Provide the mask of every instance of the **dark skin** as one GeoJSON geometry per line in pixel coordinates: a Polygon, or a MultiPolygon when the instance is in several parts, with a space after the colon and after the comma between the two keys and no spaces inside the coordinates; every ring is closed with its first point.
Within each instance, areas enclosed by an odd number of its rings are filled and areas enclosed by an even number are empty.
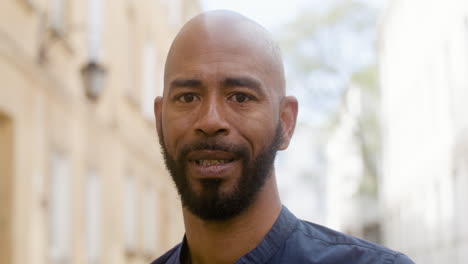
{"type": "MultiPolygon", "coordinates": [[[[249,149],[251,157],[255,157],[270,144],[277,126],[281,124],[281,151],[287,148],[294,131],[298,108],[297,98],[285,95],[283,70],[280,55],[268,32],[254,22],[238,14],[227,11],[215,11],[202,14],[187,23],[175,39],[168,56],[165,70],[164,95],[155,99],[155,112],[157,129],[160,136],[164,134],[164,143],[170,156],[177,157],[183,145],[202,139],[222,141],[231,144],[241,144],[249,149]]],[[[274,167],[272,167],[269,177],[248,208],[235,217],[221,221],[204,221],[183,207],[184,222],[191,263],[197,264],[218,263],[233,263],[258,245],[277,219],[281,210],[281,203],[277,188],[274,167]]],[[[227,153],[216,151],[200,151],[189,157],[187,171],[188,178],[195,191],[201,192],[203,179],[220,179],[220,191],[227,194],[231,192],[242,171],[242,163],[227,153]],[[230,160],[225,165],[211,165],[217,160],[230,160]],[[207,164],[201,165],[194,161],[205,160],[207,164]]]]}

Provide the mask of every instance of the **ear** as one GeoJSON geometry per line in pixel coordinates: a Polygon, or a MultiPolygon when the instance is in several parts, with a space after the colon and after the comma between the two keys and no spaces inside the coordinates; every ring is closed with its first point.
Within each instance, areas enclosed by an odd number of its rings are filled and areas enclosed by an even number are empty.
{"type": "Polygon", "coordinates": [[[161,136],[161,132],[162,126],[161,128],[162,118],[162,108],[163,98],[159,96],[155,98],[154,103],[154,110],[156,130],[157,130],[158,136],[161,136]]]}
{"type": "Polygon", "coordinates": [[[288,96],[283,98],[280,107],[280,121],[282,125],[282,141],[279,149],[282,150],[286,149],[289,145],[289,144],[294,132],[296,124],[298,109],[298,102],[296,98],[292,96],[288,96]]]}

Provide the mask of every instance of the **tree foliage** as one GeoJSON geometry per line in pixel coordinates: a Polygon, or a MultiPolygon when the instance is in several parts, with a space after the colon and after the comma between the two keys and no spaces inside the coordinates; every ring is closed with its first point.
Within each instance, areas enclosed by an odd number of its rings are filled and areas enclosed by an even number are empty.
{"type": "Polygon", "coordinates": [[[302,98],[316,111],[326,114],[335,111],[341,96],[353,73],[372,63],[373,55],[368,53],[369,47],[373,45],[374,32],[376,17],[376,11],[361,1],[351,0],[347,1],[340,1],[320,13],[312,8],[305,8],[297,19],[280,30],[280,44],[283,51],[289,81],[288,86],[296,92],[300,93],[302,98]]]}
{"type": "MultiPolygon", "coordinates": [[[[375,54],[375,34],[378,14],[378,10],[363,1],[353,0],[336,1],[328,8],[321,11],[312,8],[305,8],[297,18],[279,31],[280,45],[283,50],[285,64],[288,77],[288,86],[299,98],[302,110],[322,116],[323,123],[319,124],[318,128],[331,135],[334,129],[338,126],[342,109],[340,105],[344,102],[347,89],[360,89],[362,111],[356,119],[353,135],[364,168],[359,190],[360,193],[375,197],[377,193],[377,176],[379,172],[380,138],[378,107],[379,98],[375,54]]],[[[307,121],[307,115],[303,118],[307,121]]]]}

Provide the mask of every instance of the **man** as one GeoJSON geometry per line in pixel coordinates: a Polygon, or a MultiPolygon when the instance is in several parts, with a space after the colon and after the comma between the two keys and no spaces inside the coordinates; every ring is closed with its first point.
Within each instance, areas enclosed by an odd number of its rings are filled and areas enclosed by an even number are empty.
{"type": "Polygon", "coordinates": [[[282,205],[278,194],[273,163],[276,151],[286,149],[294,131],[298,107],[297,99],[285,95],[285,82],[282,62],[279,51],[266,30],[254,22],[236,13],[228,11],[211,11],[195,17],[182,28],[172,44],[166,62],[164,80],[164,95],[155,100],[156,125],[166,165],[174,181],[181,198],[186,233],[183,242],[153,262],[153,264],[172,263],[214,264],[251,263],[327,263],[341,264],[412,263],[406,256],[374,244],[360,240],[296,218],[282,205]]]}

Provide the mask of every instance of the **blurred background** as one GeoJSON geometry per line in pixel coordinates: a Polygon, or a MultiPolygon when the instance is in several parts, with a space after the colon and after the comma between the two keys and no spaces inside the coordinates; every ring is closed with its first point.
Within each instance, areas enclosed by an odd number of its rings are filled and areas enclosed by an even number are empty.
{"type": "Polygon", "coordinates": [[[282,202],[299,217],[402,251],[419,263],[468,263],[468,119],[465,115],[468,98],[468,3],[464,0],[290,0],[286,1],[210,0],[2,0],[0,4],[0,184],[0,264],[36,263],[66,264],[91,263],[148,263],[180,241],[184,233],[178,197],[163,164],[154,127],[153,98],[162,93],[162,78],[166,53],[173,38],[184,22],[203,10],[228,9],[237,11],[255,20],[267,28],[280,45],[286,69],[288,92],[299,99],[300,109],[296,132],[289,149],[280,153],[275,163],[282,202]]]}

